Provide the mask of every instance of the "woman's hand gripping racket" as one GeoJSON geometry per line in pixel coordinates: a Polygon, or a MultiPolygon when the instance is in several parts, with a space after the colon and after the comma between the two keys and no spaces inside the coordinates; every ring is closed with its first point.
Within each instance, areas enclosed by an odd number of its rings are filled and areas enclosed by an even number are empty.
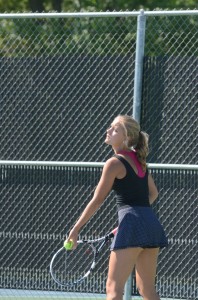
{"type": "Polygon", "coordinates": [[[96,264],[98,255],[101,251],[106,243],[112,238],[113,238],[117,231],[117,227],[115,229],[106,235],[100,238],[91,240],[77,240],[77,248],[73,250],[71,249],[72,245],[69,246],[67,242],[66,247],[60,248],[54,255],[50,263],[50,272],[52,277],[56,283],[62,286],[71,286],[80,283],[86,279],[94,269],[96,264]]]}

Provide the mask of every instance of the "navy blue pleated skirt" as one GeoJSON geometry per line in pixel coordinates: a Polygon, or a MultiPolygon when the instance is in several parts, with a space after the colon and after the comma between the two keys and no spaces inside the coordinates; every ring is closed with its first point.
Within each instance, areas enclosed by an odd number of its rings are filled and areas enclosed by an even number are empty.
{"type": "Polygon", "coordinates": [[[135,206],[131,207],[126,205],[118,209],[118,217],[119,223],[118,230],[112,242],[110,250],[122,249],[131,247],[152,248],[162,248],[167,246],[168,244],[167,238],[164,231],[162,226],[153,211],[151,207],[147,207],[135,206]]]}

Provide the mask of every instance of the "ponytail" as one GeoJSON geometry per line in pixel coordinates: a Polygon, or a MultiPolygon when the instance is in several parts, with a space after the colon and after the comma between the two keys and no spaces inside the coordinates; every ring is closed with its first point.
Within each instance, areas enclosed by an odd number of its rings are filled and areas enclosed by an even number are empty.
{"type": "Polygon", "coordinates": [[[148,145],[148,139],[149,137],[147,133],[142,131],[139,132],[139,137],[138,142],[135,148],[137,155],[137,157],[142,167],[144,172],[146,171],[146,157],[147,157],[149,152],[148,145]]]}
{"type": "Polygon", "coordinates": [[[133,118],[127,115],[118,115],[118,119],[119,123],[123,126],[123,129],[126,135],[127,140],[127,144],[126,147],[130,149],[134,149],[136,150],[137,158],[140,163],[142,167],[143,171],[146,171],[146,158],[148,155],[149,150],[148,147],[148,139],[149,137],[147,133],[140,130],[140,126],[138,122],[133,118]]]}

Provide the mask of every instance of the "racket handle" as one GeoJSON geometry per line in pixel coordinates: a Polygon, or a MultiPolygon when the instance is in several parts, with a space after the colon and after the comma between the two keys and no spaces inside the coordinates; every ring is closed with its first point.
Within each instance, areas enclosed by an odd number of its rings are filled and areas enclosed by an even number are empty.
{"type": "Polygon", "coordinates": [[[115,235],[117,233],[118,227],[114,228],[112,231],[113,235],[115,235]]]}
{"type": "Polygon", "coordinates": [[[117,232],[118,228],[117,226],[116,228],[111,231],[108,236],[108,238],[113,238],[117,232]]]}

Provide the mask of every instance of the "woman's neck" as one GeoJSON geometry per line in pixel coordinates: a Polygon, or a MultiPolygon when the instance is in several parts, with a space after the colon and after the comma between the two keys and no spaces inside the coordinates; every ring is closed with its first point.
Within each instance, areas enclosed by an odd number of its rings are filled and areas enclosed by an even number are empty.
{"type": "Polygon", "coordinates": [[[131,152],[132,150],[130,148],[116,147],[114,148],[113,149],[115,154],[118,154],[122,152],[131,152]]]}

